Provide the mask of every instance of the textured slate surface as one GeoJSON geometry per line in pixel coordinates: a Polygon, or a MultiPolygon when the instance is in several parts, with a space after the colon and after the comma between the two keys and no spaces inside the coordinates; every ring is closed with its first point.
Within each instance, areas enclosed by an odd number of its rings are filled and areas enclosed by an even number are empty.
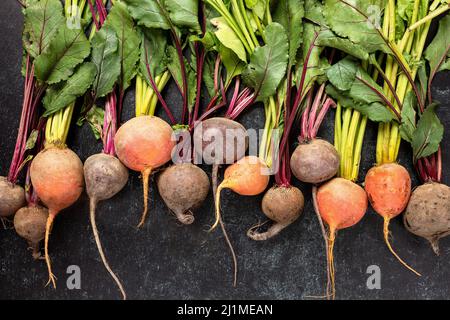
{"type": "MultiPolygon", "coordinates": [[[[300,185],[308,201],[303,216],[274,240],[262,243],[252,242],[245,235],[247,228],[264,218],[260,210],[261,197],[239,197],[231,192],[223,191],[224,218],[238,255],[240,269],[238,287],[232,288],[231,260],[220,231],[210,234],[206,232],[213,219],[213,207],[211,195],[196,216],[196,223],[188,227],[181,227],[164,206],[152,184],[150,216],[145,227],[138,232],[135,228],[141,212],[142,188],[138,174],[132,173],[127,187],[115,199],[100,205],[98,212],[98,226],[111,264],[123,281],[130,299],[299,299],[311,295],[320,295],[324,292],[325,278],[325,255],[319,228],[312,209],[309,186],[300,185]]],[[[337,280],[337,299],[433,299],[450,297],[450,238],[441,242],[441,257],[436,257],[426,242],[408,233],[398,217],[392,223],[393,244],[402,256],[424,275],[420,278],[404,269],[389,253],[382,240],[382,219],[370,210],[360,224],[339,234],[335,249],[337,280]],[[368,290],[366,286],[368,265],[378,265],[381,269],[381,290],[368,290]]],[[[88,218],[88,204],[84,195],[73,207],[58,216],[51,237],[50,248],[55,274],[58,278],[58,289],[44,288],[47,278],[46,263],[33,261],[24,241],[11,230],[0,230],[0,299],[115,299],[121,297],[101,264],[92,236],[88,218]],[[81,290],[69,290],[66,286],[66,270],[69,265],[78,265],[81,269],[81,290]]],[[[19,119],[22,98],[23,80],[20,74],[22,20],[19,8],[15,1],[0,1],[0,43],[2,48],[0,58],[0,174],[6,175],[13,150],[19,119]]],[[[86,127],[72,129],[69,141],[73,149],[84,160],[90,155],[102,149],[86,127]]],[[[448,73],[436,78],[433,90],[435,99],[443,103],[440,110],[444,124],[450,129],[450,119],[447,110],[450,106],[450,82],[448,73]]],[[[360,179],[374,162],[376,126],[370,125],[366,133],[360,179]]],[[[247,128],[259,128],[263,126],[263,109],[256,107],[240,118],[247,128]]],[[[443,182],[449,183],[449,130],[447,129],[443,145],[444,171],[443,182]]],[[[126,98],[124,120],[132,116],[134,103],[131,89],[126,98]]],[[[165,93],[172,105],[180,105],[181,101],[173,84],[165,93]]],[[[322,137],[331,138],[334,116],[329,116],[320,133],[322,137]]],[[[399,161],[411,170],[411,155],[407,147],[403,146],[399,161]]],[[[417,178],[413,172],[413,183],[417,186],[417,178]]]]}

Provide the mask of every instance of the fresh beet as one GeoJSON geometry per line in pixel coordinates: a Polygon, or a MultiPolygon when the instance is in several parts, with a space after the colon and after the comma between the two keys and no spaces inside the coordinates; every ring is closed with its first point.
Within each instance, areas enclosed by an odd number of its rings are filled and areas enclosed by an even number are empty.
{"type": "Polygon", "coordinates": [[[48,251],[48,246],[49,238],[55,217],[62,210],[69,207],[78,200],[84,188],[83,165],[78,156],[71,150],[65,147],[51,146],[38,153],[34,158],[30,167],[30,176],[32,184],[37,195],[49,210],[48,218],[46,223],[45,244],[45,255],[49,276],[49,280],[47,284],[52,283],[56,289],[56,279],[52,272],[51,263],[48,251]]]}
{"type": "Polygon", "coordinates": [[[290,164],[293,174],[301,181],[308,183],[317,184],[328,180],[337,174],[339,167],[339,155],[334,146],[325,140],[319,139],[312,139],[297,146],[291,157],[290,164]]]}
{"type": "Polygon", "coordinates": [[[412,272],[419,276],[421,275],[405,262],[394,250],[389,240],[389,224],[391,219],[401,214],[406,207],[410,198],[411,192],[411,179],[407,169],[396,163],[386,163],[371,168],[367,173],[365,179],[365,189],[371,204],[375,211],[384,218],[383,231],[384,239],[387,246],[390,251],[399,262],[412,272]]]}
{"type": "Polygon", "coordinates": [[[166,121],[154,116],[139,116],[129,120],[120,127],[115,135],[114,142],[118,158],[120,159],[125,166],[132,170],[137,171],[142,173],[143,181],[144,208],[140,222],[137,227],[141,227],[144,225],[148,211],[148,196],[149,178],[153,171],[168,162],[171,158],[171,154],[175,146],[175,142],[172,138],[173,132],[172,128],[166,121]]]}
{"type": "Polygon", "coordinates": [[[210,187],[210,182],[206,173],[200,168],[190,163],[175,164],[166,169],[158,176],[157,181],[158,190],[165,203],[170,210],[174,212],[180,222],[187,225],[194,222],[193,210],[201,206],[201,205],[208,195],[210,187]]]}
{"type": "Polygon", "coordinates": [[[298,219],[302,212],[304,207],[304,197],[301,191],[297,188],[293,186],[286,187],[280,186],[274,186],[267,191],[264,196],[262,202],[262,210],[267,217],[275,222],[266,232],[260,233],[255,230],[259,225],[253,227],[248,230],[247,235],[253,240],[266,240],[271,238],[298,219]]]}
{"type": "Polygon", "coordinates": [[[335,295],[335,283],[334,252],[334,247],[337,231],[354,226],[361,220],[367,211],[368,203],[367,195],[363,188],[351,181],[343,178],[338,177],[331,180],[320,186],[318,191],[314,185],[313,194],[314,206],[321,218],[328,226],[327,247],[327,271],[330,282],[331,297],[334,299],[335,295]]]}
{"type": "Polygon", "coordinates": [[[46,222],[48,218],[48,209],[44,207],[36,205],[32,205],[25,207],[23,207],[17,211],[14,217],[14,226],[16,231],[18,235],[27,240],[29,246],[32,250],[32,255],[34,259],[40,259],[41,257],[39,246],[40,241],[44,240],[45,236],[46,228],[46,222]]]}
{"type": "Polygon", "coordinates": [[[108,200],[121,191],[128,181],[128,170],[115,156],[102,153],[90,156],[85,162],[84,167],[84,174],[86,186],[86,191],[90,199],[90,220],[93,231],[94,237],[100,256],[105,267],[117,285],[122,294],[124,301],[126,298],[126,293],[120,280],[110,267],[103,250],[96,224],[95,213],[97,204],[99,201],[108,200]]]}
{"type": "Polygon", "coordinates": [[[450,187],[444,184],[432,182],[433,183],[427,183],[418,187],[413,191],[408,205],[404,215],[404,223],[407,229],[412,233],[428,240],[436,254],[439,254],[439,239],[440,239],[450,234],[450,187]]]}
{"type": "Polygon", "coordinates": [[[371,168],[367,173],[365,179],[365,188],[370,202],[375,211],[385,219],[390,220],[403,212],[407,205],[411,194],[411,178],[406,168],[396,163],[386,163],[371,168]]]}
{"type": "Polygon", "coordinates": [[[83,165],[78,156],[71,150],[67,148],[52,147],[42,150],[33,160],[30,169],[30,175],[32,184],[40,200],[46,205],[49,210],[49,216],[55,216],[62,210],[69,207],[78,200],[84,188],[83,165]]]}
{"type": "Polygon", "coordinates": [[[92,202],[96,203],[99,201],[108,200],[121,191],[128,181],[128,170],[116,157],[103,153],[90,156],[85,162],[84,167],[84,174],[86,186],[86,191],[92,202]]]}
{"type": "Polygon", "coordinates": [[[193,136],[195,153],[198,159],[202,159],[207,164],[231,164],[244,157],[248,146],[248,138],[246,129],[239,123],[231,119],[219,117],[215,117],[202,121],[202,123],[195,128],[193,136]]]}
{"type": "Polygon", "coordinates": [[[16,211],[25,206],[26,202],[24,189],[20,186],[9,182],[6,177],[0,177],[0,218],[4,218],[12,216],[16,211]]]}

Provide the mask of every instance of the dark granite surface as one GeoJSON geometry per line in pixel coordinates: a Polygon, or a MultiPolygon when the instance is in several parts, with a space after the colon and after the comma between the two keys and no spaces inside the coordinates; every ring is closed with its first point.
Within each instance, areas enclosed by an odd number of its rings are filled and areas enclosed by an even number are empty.
{"type": "MultiPolygon", "coordinates": [[[[264,219],[260,209],[261,197],[240,197],[228,191],[223,191],[224,218],[238,255],[240,269],[237,289],[232,287],[231,260],[220,231],[210,234],[206,232],[213,219],[213,203],[210,195],[201,209],[196,212],[196,223],[188,227],[180,226],[164,205],[152,183],[150,214],[145,227],[139,231],[135,228],[141,213],[142,188],[139,175],[133,172],[125,189],[113,199],[100,205],[98,211],[98,225],[107,255],[113,268],[124,282],[129,298],[138,299],[297,299],[323,294],[326,274],[323,242],[310,200],[310,187],[296,183],[303,191],[308,201],[303,216],[275,239],[262,243],[250,241],[245,234],[248,227],[264,219]]],[[[408,233],[399,217],[391,223],[393,244],[402,257],[424,275],[420,278],[403,268],[388,251],[382,239],[382,219],[370,209],[362,221],[353,228],[340,232],[335,246],[337,299],[446,299],[450,297],[450,239],[441,240],[441,256],[435,256],[427,242],[408,233]],[[381,268],[381,290],[369,290],[365,284],[369,275],[365,272],[371,264],[381,268]]],[[[47,280],[47,271],[44,261],[33,261],[24,241],[11,230],[0,230],[0,299],[115,299],[121,297],[102,265],[93,239],[88,217],[88,203],[85,194],[75,205],[58,216],[51,237],[50,248],[55,274],[58,278],[57,290],[44,286],[47,280]],[[78,265],[81,270],[81,290],[69,290],[66,285],[67,269],[71,265],[78,265]]],[[[3,0],[0,5],[0,174],[6,175],[14,146],[21,108],[23,81],[20,71],[22,16],[15,0],[3,0]]],[[[101,150],[101,145],[92,137],[89,127],[74,127],[69,138],[70,145],[83,161],[90,155],[101,150]]],[[[436,77],[433,89],[435,99],[441,102],[440,114],[445,126],[450,129],[450,118],[448,114],[450,91],[449,72],[436,77]]],[[[360,179],[374,162],[376,126],[371,124],[366,132],[360,179]]],[[[247,128],[259,128],[263,126],[263,111],[261,107],[255,107],[240,118],[247,128]]],[[[443,182],[449,184],[449,131],[447,128],[443,144],[443,182]]],[[[418,180],[411,167],[411,154],[406,144],[402,147],[399,162],[408,167],[413,177],[413,184],[417,186],[418,180]]],[[[134,105],[134,93],[132,88],[126,96],[124,119],[132,117],[134,105]]],[[[171,105],[179,105],[181,101],[173,84],[164,92],[171,105]]],[[[334,116],[329,116],[320,133],[321,137],[331,138],[334,116]]]]}

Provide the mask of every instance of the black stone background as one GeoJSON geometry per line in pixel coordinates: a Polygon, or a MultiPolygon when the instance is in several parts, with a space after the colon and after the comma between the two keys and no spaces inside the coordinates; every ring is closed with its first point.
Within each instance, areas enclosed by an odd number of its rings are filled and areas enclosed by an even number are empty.
{"type": "MultiPolygon", "coordinates": [[[[310,187],[293,182],[302,189],[308,201],[302,217],[277,237],[267,242],[251,242],[244,233],[252,225],[264,219],[260,207],[261,197],[242,197],[225,190],[222,196],[225,221],[238,255],[240,269],[237,289],[232,287],[232,273],[230,257],[220,230],[210,234],[206,232],[213,219],[213,204],[211,194],[196,215],[196,223],[187,227],[180,226],[164,205],[152,184],[149,220],[139,232],[135,227],[139,219],[142,207],[142,189],[139,174],[131,173],[129,182],[123,191],[113,199],[99,206],[97,220],[106,253],[113,268],[121,278],[131,299],[300,299],[323,294],[325,285],[325,254],[319,227],[310,202],[310,187]]],[[[337,299],[446,299],[450,297],[450,239],[441,240],[441,256],[435,256],[427,242],[407,232],[400,218],[394,219],[391,224],[394,246],[402,257],[424,275],[420,278],[403,268],[388,251],[382,239],[382,219],[370,209],[360,224],[339,233],[335,249],[337,299]],[[374,264],[381,268],[381,290],[370,290],[366,288],[367,267],[374,264]]],[[[87,199],[84,194],[75,205],[58,216],[51,236],[50,249],[55,274],[58,278],[57,290],[44,286],[47,280],[47,271],[44,261],[33,261],[25,242],[15,234],[14,230],[0,230],[0,299],[115,299],[121,296],[100,261],[89,224],[87,199]],[[80,265],[82,286],[81,290],[69,290],[66,286],[68,265],[80,265]]],[[[7,0],[0,3],[0,174],[6,175],[13,152],[22,102],[23,79],[20,73],[22,17],[17,1],[7,0]]],[[[73,150],[84,160],[90,155],[101,150],[101,144],[94,139],[88,126],[73,128],[68,141],[73,150]]],[[[440,115],[445,126],[450,129],[450,118],[448,114],[450,91],[449,73],[437,75],[433,88],[434,98],[441,102],[440,115]]],[[[374,163],[376,126],[370,123],[366,134],[363,151],[360,180],[374,163]]],[[[256,106],[239,119],[248,128],[262,128],[264,116],[261,106],[256,106]]],[[[443,143],[443,182],[448,184],[450,177],[448,169],[450,152],[448,147],[449,129],[447,129],[443,143]]],[[[411,168],[411,153],[404,143],[398,160],[412,172],[414,186],[418,184],[417,177],[411,168]]],[[[123,120],[130,119],[134,110],[134,90],[132,87],[126,97],[123,120]]],[[[164,93],[171,105],[180,106],[182,101],[172,83],[164,93]]],[[[320,136],[331,139],[333,128],[333,111],[320,131],[320,136]]]]}

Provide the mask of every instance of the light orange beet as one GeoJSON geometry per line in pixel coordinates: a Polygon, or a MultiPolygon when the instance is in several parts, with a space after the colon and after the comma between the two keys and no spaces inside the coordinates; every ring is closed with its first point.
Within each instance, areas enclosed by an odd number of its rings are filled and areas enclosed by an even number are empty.
{"type": "Polygon", "coordinates": [[[247,156],[231,165],[225,170],[224,179],[217,189],[216,195],[216,220],[211,229],[214,229],[219,224],[220,214],[220,196],[221,190],[228,188],[241,195],[252,196],[262,193],[267,187],[269,182],[268,168],[257,156],[247,156]]]}
{"type": "Polygon", "coordinates": [[[332,231],[334,231],[350,227],[358,223],[362,218],[367,210],[368,204],[367,196],[363,188],[349,180],[342,178],[335,178],[320,187],[317,194],[317,200],[321,217],[325,221],[332,231]]]}
{"type": "Polygon", "coordinates": [[[391,219],[401,214],[406,207],[410,198],[411,192],[411,179],[407,170],[402,166],[396,163],[387,163],[372,168],[368,171],[365,180],[365,187],[370,203],[376,212],[383,217],[384,221],[383,232],[385,241],[390,251],[398,260],[404,266],[411,271],[420,276],[421,275],[399,257],[392,247],[389,240],[389,224],[391,219]]]}
{"type": "Polygon", "coordinates": [[[411,180],[408,171],[401,165],[394,163],[389,163],[371,168],[367,173],[365,180],[365,189],[368,195],[369,201],[376,212],[385,218],[391,219],[403,212],[407,205],[411,194],[411,180]]]}
{"type": "Polygon", "coordinates": [[[148,185],[149,177],[153,170],[167,163],[171,158],[171,154],[176,142],[172,137],[173,131],[170,125],[160,118],[153,116],[140,116],[131,119],[122,125],[118,130],[115,136],[115,145],[117,156],[125,166],[135,171],[141,172],[143,177],[144,208],[141,220],[138,227],[143,226],[148,212],[148,185]]]}
{"type": "Polygon", "coordinates": [[[48,244],[50,232],[52,228],[54,219],[60,211],[70,206],[78,200],[84,188],[83,165],[78,156],[71,150],[67,148],[49,147],[40,152],[32,161],[30,169],[30,175],[32,184],[40,200],[46,205],[49,210],[49,214],[47,219],[45,237],[45,259],[47,264],[49,275],[49,280],[47,285],[51,282],[55,288],[56,286],[55,276],[52,273],[50,258],[48,252],[48,244]]]}
{"type": "Polygon", "coordinates": [[[334,300],[335,294],[335,280],[334,259],[333,252],[336,234],[337,230],[348,228],[358,223],[363,217],[367,210],[368,204],[367,196],[363,188],[349,180],[342,178],[335,178],[319,187],[317,194],[312,196],[316,198],[316,203],[317,209],[321,217],[329,227],[329,231],[327,249],[327,266],[329,278],[331,285],[331,296],[334,300]]]}

